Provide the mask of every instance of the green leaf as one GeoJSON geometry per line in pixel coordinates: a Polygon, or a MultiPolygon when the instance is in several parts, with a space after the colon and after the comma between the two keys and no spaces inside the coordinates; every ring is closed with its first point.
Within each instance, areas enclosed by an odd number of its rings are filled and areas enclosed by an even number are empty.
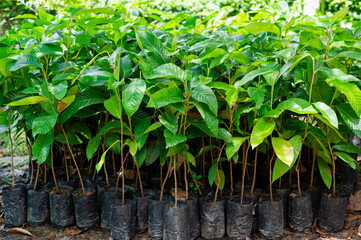
{"type": "MultiPolygon", "coordinates": [[[[67,132],[66,134],[69,144],[74,145],[82,144],[84,142],[73,132],[67,132]]],[[[53,139],[61,143],[67,144],[66,139],[64,135],[65,134],[59,134],[53,139]]]]}
{"type": "Polygon", "coordinates": [[[256,88],[254,87],[248,87],[247,90],[248,94],[255,102],[257,107],[260,107],[262,104],[264,100],[265,94],[265,86],[263,85],[261,86],[256,88]]]}
{"type": "Polygon", "coordinates": [[[142,149],[146,142],[148,135],[149,134],[145,134],[145,132],[150,126],[150,118],[148,117],[146,117],[142,119],[135,125],[134,130],[134,136],[136,143],[137,141],[138,149],[142,149]]]}
{"type": "Polygon", "coordinates": [[[120,119],[121,115],[121,104],[118,100],[117,96],[113,95],[110,98],[104,101],[104,106],[109,113],[115,117],[119,119],[120,119]]]}
{"type": "Polygon", "coordinates": [[[168,110],[159,116],[159,121],[174,135],[177,133],[178,129],[178,118],[173,115],[171,111],[168,110]]]}
{"type": "Polygon", "coordinates": [[[336,107],[342,118],[348,127],[357,137],[361,138],[361,118],[359,118],[351,107],[347,104],[340,104],[336,106],[336,107]]]}
{"type": "Polygon", "coordinates": [[[187,71],[184,70],[172,63],[166,63],[156,68],[150,76],[147,76],[147,79],[164,78],[178,79],[183,82],[185,82],[187,78],[187,71]]]}
{"type": "Polygon", "coordinates": [[[272,145],[277,156],[280,160],[289,166],[291,165],[294,159],[294,151],[293,147],[290,142],[284,139],[280,138],[273,137],[272,140],[272,145]]]}
{"type": "Polygon", "coordinates": [[[87,139],[90,140],[91,138],[91,132],[87,124],[81,121],[73,121],[71,124],[73,129],[77,132],[79,133],[87,139]]]}
{"type": "Polygon", "coordinates": [[[218,132],[217,138],[224,140],[227,143],[232,143],[232,135],[224,128],[220,128],[219,127],[218,132]]]}
{"type": "Polygon", "coordinates": [[[227,143],[226,146],[226,151],[227,159],[230,160],[239,150],[244,141],[248,139],[248,137],[233,137],[232,142],[233,143],[227,143]]]}
{"type": "Polygon", "coordinates": [[[218,111],[218,105],[216,97],[212,89],[207,86],[203,85],[199,85],[191,91],[191,97],[192,97],[198,101],[201,102],[205,103],[214,114],[217,115],[218,111]]]}
{"type": "Polygon", "coordinates": [[[53,132],[51,131],[46,134],[42,135],[39,135],[36,139],[32,147],[33,158],[36,159],[38,164],[42,164],[47,158],[49,154],[51,145],[53,142],[54,137],[53,136],[53,132]]]}
{"type": "Polygon", "coordinates": [[[340,52],[337,56],[338,57],[345,57],[358,60],[359,61],[361,61],[361,54],[360,52],[350,51],[342,51],[344,52],[340,52]]]}
{"type": "Polygon", "coordinates": [[[343,19],[347,14],[349,10],[348,6],[347,8],[344,8],[335,13],[333,17],[332,16],[332,20],[331,24],[332,23],[339,20],[343,19]]]}
{"type": "Polygon", "coordinates": [[[185,142],[187,138],[184,135],[180,134],[173,135],[169,130],[165,129],[164,132],[164,134],[166,142],[166,147],[171,147],[175,146],[180,143],[185,142]]]}
{"type": "Polygon", "coordinates": [[[273,72],[273,69],[271,68],[261,68],[252,71],[248,73],[240,80],[236,82],[234,86],[238,89],[240,87],[244,85],[248,82],[252,80],[256,77],[262,75],[268,74],[273,72]]]}
{"type": "Polygon", "coordinates": [[[21,68],[30,66],[41,67],[43,66],[38,62],[38,61],[37,57],[33,54],[29,54],[31,55],[27,55],[19,59],[15,64],[10,67],[10,71],[16,71],[21,68]]]}
{"type": "Polygon", "coordinates": [[[318,158],[317,161],[319,170],[322,178],[324,182],[328,189],[330,189],[332,182],[332,175],[330,167],[328,165],[322,158],[318,158]]]}
{"type": "Polygon", "coordinates": [[[35,136],[39,133],[41,134],[45,134],[52,130],[57,122],[58,114],[53,114],[55,115],[49,115],[41,117],[35,118],[32,124],[32,132],[33,136],[35,136]]]}
{"type": "Polygon", "coordinates": [[[356,168],[359,169],[359,166],[357,161],[349,155],[347,153],[343,152],[335,152],[333,153],[349,165],[351,168],[356,169],[356,168]]]}
{"type": "Polygon", "coordinates": [[[345,152],[351,153],[355,153],[359,155],[361,155],[361,149],[356,146],[353,144],[349,142],[341,142],[333,146],[333,150],[334,149],[345,152]]]}
{"type": "MultiPolygon", "coordinates": [[[[219,121],[217,117],[209,110],[208,106],[202,103],[190,102],[194,105],[195,105],[198,111],[201,115],[203,119],[204,119],[209,130],[213,135],[217,136],[218,134],[218,127],[219,121]]],[[[208,131],[207,130],[202,128],[201,130],[204,131],[208,131]]],[[[204,132],[206,133],[208,132],[204,132]]]]}
{"type": "Polygon", "coordinates": [[[271,23],[265,22],[255,22],[248,24],[246,27],[249,32],[255,35],[262,32],[270,32],[274,33],[278,36],[281,34],[280,29],[275,25],[271,23]]]}
{"type": "Polygon", "coordinates": [[[358,117],[361,117],[361,103],[360,105],[361,99],[361,91],[359,87],[354,83],[344,82],[337,79],[329,79],[325,81],[331,86],[337,87],[335,88],[345,95],[352,108],[353,108],[358,117]]]}
{"type": "Polygon", "coordinates": [[[129,150],[131,155],[134,156],[135,156],[135,155],[137,151],[137,144],[135,140],[131,140],[129,137],[128,140],[127,138],[124,144],[129,146],[129,150]]]}
{"type": "Polygon", "coordinates": [[[195,167],[196,167],[196,161],[194,157],[190,152],[186,151],[185,154],[185,159],[195,167]]]}
{"type": "Polygon", "coordinates": [[[144,80],[140,79],[134,79],[129,85],[122,93],[122,104],[124,109],[127,114],[127,115],[131,117],[138,109],[141,103],[145,93],[146,88],[146,84],[144,80]]]}
{"type": "Polygon", "coordinates": [[[105,161],[105,157],[107,153],[109,150],[110,149],[116,144],[121,141],[119,140],[118,140],[114,142],[102,155],[99,162],[96,165],[96,169],[98,173],[99,173],[99,172],[101,169],[105,161]]]}
{"type": "Polygon", "coordinates": [[[231,59],[232,58],[238,63],[244,66],[248,66],[247,65],[250,61],[249,57],[244,53],[240,50],[238,51],[233,51],[230,55],[231,59]]]}
{"type": "Polygon", "coordinates": [[[136,31],[136,38],[139,45],[141,49],[145,49],[149,51],[154,54],[154,60],[156,61],[157,65],[159,65],[170,62],[170,58],[168,57],[164,48],[161,41],[152,34],[152,33],[144,31],[136,31]]]}
{"type": "Polygon", "coordinates": [[[251,134],[250,140],[252,148],[253,149],[263,142],[263,140],[267,137],[272,134],[273,130],[274,129],[276,124],[275,121],[270,118],[260,118],[254,127],[251,134]]]}
{"type": "Polygon", "coordinates": [[[209,171],[208,176],[208,180],[211,187],[215,179],[218,168],[218,163],[216,163],[212,165],[209,171]]]}
{"type": "Polygon", "coordinates": [[[181,89],[174,87],[170,87],[168,88],[164,88],[158,91],[151,95],[148,103],[147,107],[151,107],[158,108],[165,106],[172,103],[182,102],[184,101],[183,97],[183,93],[181,89]]]}
{"type": "Polygon", "coordinates": [[[62,55],[63,53],[63,49],[59,46],[52,45],[48,44],[40,44],[32,49],[31,54],[33,54],[37,57],[41,57],[42,56],[51,54],[52,55],[62,55]]]}
{"type": "Polygon", "coordinates": [[[317,70],[323,73],[328,77],[326,78],[332,79],[336,79],[343,82],[359,82],[361,81],[357,78],[351,75],[345,73],[339,69],[330,69],[325,67],[321,67],[317,70]]]}
{"type": "Polygon", "coordinates": [[[166,157],[170,157],[183,151],[185,147],[185,142],[182,142],[178,144],[169,148],[166,154],[166,157]]]}
{"type": "Polygon", "coordinates": [[[64,98],[67,92],[68,85],[67,81],[63,81],[58,84],[54,85],[49,85],[49,91],[54,95],[56,99],[60,100],[60,99],[64,98]]]}
{"type": "Polygon", "coordinates": [[[308,101],[298,98],[291,98],[281,102],[277,107],[276,109],[283,110],[287,110],[292,111],[299,114],[317,114],[317,112],[312,105],[308,101]]]}
{"type": "Polygon", "coordinates": [[[39,96],[33,96],[25,98],[24,98],[18,101],[12,102],[6,105],[10,106],[20,106],[27,105],[36,104],[44,102],[50,102],[49,99],[39,96]]]}
{"type": "Polygon", "coordinates": [[[152,142],[149,147],[147,152],[146,159],[146,166],[148,166],[152,164],[156,161],[159,156],[159,151],[158,146],[156,142],[152,142]]]}
{"type": "Polygon", "coordinates": [[[157,129],[162,126],[164,125],[160,122],[156,122],[152,124],[144,133],[148,133],[157,129]]]}
{"type": "Polygon", "coordinates": [[[217,174],[214,180],[214,181],[218,187],[221,191],[224,189],[225,181],[225,175],[223,170],[218,170],[218,176],[217,174]]]}
{"type": "Polygon", "coordinates": [[[141,167],[142,166],[146,158],[147,153],[147,149],[146,146],[143,146],[135,155],[136,165],[137,163],[138,167],[141,167]]]}
{"type": "Polygon", "coordinates": [[[23,15],[18,15],[15,17],[11,19],[34,19],[34,20],[38,19],[38,17],[32,14],[21,14],[23,15]]]}
{"type": "Polygon", "coordinates": [[[58,112],[60,113],[66,109],[70,104],[74,102],[75,98],[75,95],[70,95],[72,96],[68,96],[62,99],[61,100],[59,105],[58,106],[58,112]]]}
{"type": "Polygon", "coordinates": [[[314,105],[314,106],[322,115],[328,122],[337,129],[338,127],[338,121],[337,116],[334,110],[324,103],[322,102],[317,102],[312,104],[314,105]]]}
{"type": "Polygon", "coordinates": [[[98,149],[100,145],[100,137],[96,136],[92,138],[91,138],[88,143],[86,150],[86,155],[88,159],[89,160],[90,160],[98,149]]]}
{"type": "Polygon", "coordinates": [[[278,179],[283,175],[289,171],[296,162],[298,158],[302,145],[302,137],[298,135],[296,135],[289,140],[289,141],[292,145],[293,146],[294,154],[293,162],[289,165],[286,164],[278,158],[276,159],[273,170],[272,182],[276,181],[278,179]]]}

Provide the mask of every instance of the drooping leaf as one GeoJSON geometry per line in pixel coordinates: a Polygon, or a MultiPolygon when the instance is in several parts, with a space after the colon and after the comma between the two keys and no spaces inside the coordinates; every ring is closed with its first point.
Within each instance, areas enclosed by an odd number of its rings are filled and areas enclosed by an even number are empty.
{"type": "Polygon", "coordinates": [[[185,142],[187,138],[184,135],[180,134],[173,135],[169,130],[165,129],[164,132],[165,139],[166,141],[166,145],[167,147],[171,147],[175,146],[180,143],[185,142]]]}
{"type": "Polygon", "coordinates": [[[136,143],[137,141],[138,149],[142,149],[146,142],[148,135],[149,134],[144,132],[150,127],[150,119],[151,118],[147,117],[142,119],[135,125],[134,130],[134,136],[136,143]]]}
{"type": "Polygon", "coordinates": [[[293,147],[290,142],[284,139],[276,137],[273,137],[272,140],[272,145],[275,152],[278,158],[283,162],[289,166],[291,165],[294,159],[294,151],[293,147]]]}
{"type": "Polygon", "coordinates": [[[145,93],[146,88],[146,84],[144,80],[140,79],[134,79],[122,93],[122,104],[125,111],[130,118],[138,109],[141,103],[145,93]]]}
{"type": "Polygon", "coordinates": [[[117,96],[113,95],[110,98],[104,101],[104,106],[110,114],[119,119],[120,119],[121,115],[121,103],[119,103],[117,96]]]}
{"type": "Polygon", "coordinates": [[[200,85],[195,88],[191,90],[191,97],[192,97],[198,101],[201,102],[205,103],[214,114],[217,115],[218,111],[218,105],[216,97],[212,89],[207,86],[203,85],[200,85]]]}
{"type": "Polygon", "coordinates": [[[324,182],[328,189],[330,189],[332,182],[332,175],[331,170],[327,163],[321,158],[317,158],[318,167],[322,178],[324,182]]]}
{"type": "Polygon", "coordinates": [[[178,118],[173,115],[171,111],[167,111],[165,112],[159,116],[159,121],[174,135],[177,133],[178,129],[178,118]]]}
{"type": "Polygon", "coordinates": [[[129,146],[129,150],[131,155],[134,156],[135,156],[135,155],[137,151],[137,144],[135,140],[131,140],[129,137],[128,140],[127,138],[124,144],[129,146]]]}
{"type": "Polygon", "coordinates": [[[212,185],[215,180],[216,175],[218,168],[218,163],[216,163],[212,165],[208,173],[208,180],[210,185],[212,186],[212,185]]]}
{"type": "MultiPolygon", "coordinates": [[[[83,142],[77,135],[76,133],[72,132],[67,132],[66,134],[69,144],[74,145],[82,144],[83,142]]],[[[65,137],[63,133],[59,134],[53,139],[61,143],[67,144],[66,138],[65,137]]]]}
{"type": "Polygon", "coordinates": [[[137,163],[138,167],[141,167],[142,166],[146,158],[147,152],[147,148],[148,147],[144,146],[135,154],[136,165],[137,163]]]}
{"type": "Polygon", "coordinates": [[[356,114],[352,108],[347,104],[340,104],[336,106],[336,107],[342,118],[348,127],[357,137],[361,138],[361,120],[356,114]]]}
{"type": "Polygon", "coordinates": [[[152,142],[154,143],[151,143],[148,149],[146,157],[146,166],[148,166],[155,162],[159,156],[159,150],[158,146],[156,142],[152,142]]]}
{"type": "Polygon", "coordinates": [[[270,118],[260,118],[252,130],[250,140],[252,148],[253,149],[263,142],[263,140],[271,134],[272,134],[274,128],[276,124],[275,121],[270,118]]]}
{"type": "Polygon", "coordinates": [[[27,97],[23,99],[13,102],[9,103],[8,106],[20,106],[27,105],[36,104],[44,102],[48,102],[50,101],[46,98],[39,96],[30,96],[32,97],[27,97]]]}
{"type": "Polygon", "coordinates": [[[248,139],[248,137],[233,137],[232,142],[233,143],[230,143],[226,144],[226,151],[227,159],[230,160],[239,150],[244,141],[248,139]]]}
{"type": "Polygon", "coordinates": [[[234,86],[237,88],[242,86],[246,84],[248,82],[252,80],[256,77],[262,75],[268,74],[273,72],[273,69],[271,68],[261,68],[252,71],[248,73],[240,80],[236,82],[234,86]]]}
{"type": "Polygon", "coordinates": [[[305,100],[298,98],[291,98],[281,102],[277,107],[277,109],[283,110],[287,110],[292,111],[299,114],[317,114],[317,112],[311,104],[305,100]]]}
{"type": "Polygon", "coordinates": [[[49,115],[36,118],[34,120],[32,124],[32,132],[33,136],[36,136],[38,134],[45,134],[52,130],[57,122],[58,114],[53,114],[55,115],[49,115]]]}
{"type": "Polygon", "coordinates": [[[343,152],[337,152],[337,151],[333,153],[349,165],[351,168],[356,169],[356,168],[359,169],[359,165],[357,161],[349,155],[347,153],[343,152]]]}
{"type": "Polygon", "coordinates": [[[216,174],[214,181],[215,183],[221,191],[224,189],[225,181],[225,175],[223,170],[218,170],[218,174],[216,174]]]}
{"type": "Polygon", "coordinates": [[[51,131],[46,134],[42,135],[38,135],[32,147],[32,151],[34,159],[37,159],[37,163],[40,164],[42,164],[47,158],[49,154],[51,145],[53,142],[54,137],[53,136],[53,132],[51,131]]]}
{"type": "Polygon", "coordinates": [[[329,121],[331,125],[335,127],[337,130],[338,126],[338,121],[337,116],[334,110],[324,103],[322,102],[315,102],[317,103],[313,103],[313,104],[318,111],[321,112],[322,116],[328,121],[329,121]]]}
{"type": "Polygon", "coordinates": [[[100,137],[94,136],[96,137],[91,138],[88,143],[86,150],[86,155],[87,157],[89,161],[98,149],[100,145],[100,137]]]}

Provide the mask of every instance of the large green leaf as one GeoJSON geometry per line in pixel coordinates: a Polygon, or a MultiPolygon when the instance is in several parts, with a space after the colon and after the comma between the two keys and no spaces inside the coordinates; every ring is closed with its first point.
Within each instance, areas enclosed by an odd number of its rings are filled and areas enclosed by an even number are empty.
{"type": "Polygon", "coordinates": [[[159,150],[158,146],[156,142],[152,142],[149,147],[147,152],[146,159],[146,166],[148,166],[155,162],[159,156],[159,150]]]}
{"type": "Polygon", "coordinates": [[[32,49],[31,54],[33,54],[37,57],[41,57],[42,56],[51,54],[58,55],[62,55],[63,53],[63,49],[60,47],[55,45],[47,44],[40,44],[32,49]]]}
{"type": "Polygon", "coordinates": [[[332,175],[330,167],[328,165],[322,158],[318,158],[317,161],[319,170],[322,178],[324,182],[328,189],[330,189],[332,182],[332,175]]]}
{"type": "Polygon", "coordinates": [[[214,181],[216,185],[221,191],[223,190],[225,183],[225,175],[223,170],[218,170],[218,173],[215,178],[214,181]]]}
{"type": "Polygon", "coordinates": [[[326,79],[327,83],[331,86],[337,87],[335,88],[345,95],[352,108],[353,108],[358,117],[361,117],[361,91],[359,87],[354,83],[346,82],[336,79],[326,79]]]}
{"type": "Polygon", "coordinates": [[[39,135],[36,139],[32,147],[33,158],[36,159],[37,159],[38,164],[42,164],[47,158],[48,157],[51,145],[53,142],[54,137],[53,136],[53,132],[51,131],[46,134],[42,135],[39,135]]]}
{"type": "MultiPolygon", "coordinates": [[[[218,127],[219,121],[215,114],[214,114],[209,110],[208,106],[203,103],[190,102],[197,107],[197,109],[201,115],[203,119],[204,119],[209,130],[213,135],[217,136],[218,132],[218,127]]],[[[206,133],[207,129],[204,129],[202,128],[200,129],[206,133]]]]}
{"type": "Polygon", "coordinates": [[[146,88],[146,84],[144,80],[140,79],[134,79],[122,93],[122,104],[124,109],[127,114],[127,115],[131,117],[138,109],[141,103],[145,93],[146,88]]]}
{"type": "Polygon", "coordinates": [[[88,159],[89,161],[98,149],[100,145],[100,137],[96,136],[92,138],[91,138],[88,143],[86,150],[86,155],[88,159]]]}
{"type": "Polygon", "coordinates": [[[131,140],[129,137],[128,140],[127,138],[124,144],[128,146],[129,147],[129,151],[132,156],[136,156],[135,155],[137,152],[137,144],[135,140],[131,140]]]}
{"type": "Polygon", "coordinates": [[[151,75],[147,76],[148,79],[163,78],[174,78],[179,80],[183,82],[185,82],[187,78],[187,72],[176,65],[172,63],[167,63],[165,64],[164,64],[155,69],[151,75]]]}
{"type": "Polygon", "coordinates": [[[200,85],[193,89],[192,89],[190,93],[193,98],[200,102],[201,102],[205,103],[214,114],[217,115],[218,111],[218,105],[216,97],[212,89],[207,86],[203,85],[200,85]]]}
{"type": "Polygon", "coordinates": [[[359,155],[361,155],[361,149],[356,146],[353,144],[349,142],[341,142],[333,146],[333,149],[350,153],[355,153],[359,155]]]}
{"type": "Polygon", "coordinates": [[[149,51],[154,55],[154,59],[158,64],[159,65],[170,62],[170,58],[168,57],[164,48],[160,40],[151,33],[146,31],[136,31],[136,35],[137,41],[140,47],[149,51]]]}
{"type": "Polygon", "coordinates": [[[277,109],[282,110],[287,110],[292,111],[299,114],[317,114],[317,112],[312,105],[308,101],[298,98],[291,98],[281,102],[277,107],[277,109]]]}
{"type": "Polygon", "coordinates": [[[294,150],[292,144],[288,141],[284,139],[275,137],[273,137],[272,140],[272,145],[275,152],[278,158],[283,162],[289,166],[291,165],[294,159],[294,150]]]}
{"type": "Polygon", "coordinates": [[[121,115],[121,104],[119,103],[120,99],[118,100],[117,96],[113,95],[110,98],[104,101],[104,106],[107,110],[111,114],[115,117],[119,119],[120,119],[121,115]]]}
{"type": "Polygon", "coordinates": [[[226,151],[227,159],[230,160],[239,150],[244,141],[248,139],[248,137],[233,137],[232,142],[233,143],[227,143],[226,146],[226,151]]]}
{"type": "Polygon", "coordinates": [[[20,106],[27,105],[36,104],[44,102],[49,102],[49,99],[39,96],[33,96],[25,98],[24,98],[20,100],[13,102],[12,102],[7,105],[12,106],[20,106]]]}
{"type": "Polygon", "coordinates": [[[357,116],[353,109],[347,104],[340,104],[336,106],[336,107],[342,118],[346,124],[350,129],[357,137],[361,138],[361,118],[357,116]]]}
{"type": "Polygon", "coordinates": [[[136,165],[137,163],[138,167],[141,167],[142,166],[146,158],[147,152],[147,148],[148,147],[144,146],[135,154],[136,165]]]}
{"type": "Polygon", "coordinates": [[[286,164],[278,158],[276,159],[273,170],[272,182],[276,181],[278,179],[283,175],[289,171],[296,162],[298,158],[302,145],[302,137],[298,135],[296,135],[290,139],[289,142],[292,144],[294,152],[294,157],[292,163],[289,165],[286,164]]]}
{"type": "Polygon", "coordinates": [[[338,121],[337,116],[334,110],[324,103],[322,102],[317,102],[312,104],[314,105],[314,106],[322,115],[328,122],[337,129],[338,127],[338,121]]]}
{"type": "Polygon", "coordinates": [[[80,110],[86,107],[96,104],[103,104],[106,99],[106,97],[104,93],[100,91],[93,88],[88,87],[84,89],[80,92],[80,93],[76,95],[74,102],[65,110],[62,113],[60,117],[60,122],[63,123],[65,122],[72,116],[80,110]]]}
{"type": "Polygon", "coordinates": [[[55,115],[49,115],[36,118],[34,120],[32,124],[32,132],[33,136],[35,136],[39,133],[41,134],[45,134],[52,130],[57,122],[58,114],[53,114],[55,115]]]}
{"type": "Polygon", "coordinates": [[[218,163],[216,163],[212,165],[208,173],[208,180],[210,185],[212,185],[215,180],[216,175],[218,168],[218,163]]]}
{"type": "Polygon", "coordinates": [[[185,142],[187,138],[184,135],[180,134],[173,135],[169,130],[165,129],[164,132],[165,139],[166,141],[166,145],[167,147],[171,147],[175,146],[180,143],[185,142]]]}
{"type": "Polygon", "coordinates": [[[96,169],[98,173],[101,169],[105,161],[105,158],[108,151],[116,144],[120,142],[120,140],[115,141],[106,151],[104,151],[101,157],[99,162],[96,165],[96,169]]]}
{"type": "Polygon", "coordinates": [[[174,87],[170,87],[168,88],[164,88],[158,91],[151,95],[148,103],[147,107],[151,107],[158,108],[165,106],[172,103],[182,102],[184,101],[183,97],[183,93],[181,89],[174,87]]]}
{"type": "Polygon", "coordinates": [[[142,119],[135,125],[134,130],[134,136],[136,143],[137,141],[138,149],[142,149],[146,142],[148,135],[149,134],[144,132],[150,127],[150,119],[151,118],[147,117],[142,119]]]}
{"type": "Polygon", "coordinates": [[[355,59],[359,61],[361,61],[361,54],[360,52],[350,51],[342,51],[344,52],[340,52],[337,56],[338,57],[345,57],[355,59]]]}
{"type": "Polygon", "coordinates": [[[246,84],[248,82],[252,80],[256,77],[262,75],[268,74],[273,72],[273,69],[271,68],[261,68],[252,71],[248,73],[240,80],[235,83],[235,87],[237,88],[242,86],[246,84]]]}
{"type": "MultiPolygon", "coordinates": [[[[77,135],[76,133],[72,132],[67,132],[66,134],[69,144],[74,145],[82,144],[83,142],[77,135]]],[[[65,137],[63,133],[62,133],[58,135],[53,139],[61,143],[67,144],[66,138],[65,137]]]]}
{"type": "Polygon", "coordinates": [[[167,111],[165,112],[159,116],[159,121],[174,135],[177,133],[178,129],[178,118],[173,115],[171,111],[167,111]]]}
{"type": "Polygon", "coordinates": [[[250,139],[251,145],[253,149],[263,142],[263,140],[271,134],[272,134],[273,130],[274,129],[276,124],[275,121],[270,118],[260,118],[254,127],[252,131],[250,139]]]}
{"type": "Polygon", "coordinates": [[[337,151],[333,153],[349,165],[351,168],[356,169],[356,168],[359,169],[359,165],[357,161],[349,155],[347,153],[343,152],[337,152],[337,151]]]}
{"type": "Polygon", "coordinates": [[[349,10],[348,6],[347,8],[344,8],[335,13],[333,17],[332,18],[332,23],[339,20],[343,19],[347,14],[349,10]]]}
{"type": "Polygon", "coordinates": [[[339,69],[330,69],[325,67],[321,67],[317,70],[323,73],[328,77],[326,78],[335,79],[336,79],[343,82],[359,82],[361,81],[357,78],[351,75],[345,73],[339,69]]]}
{"type": "Polygon", "coordinates": [[[26,67],[33,66],[38,67],[42,67],[42,66],[38,61],[37,56],[36,58],[35,54],[31,54],[20,58],[16,63],[10,66],[10,71],[15,71],[21,68],[26,67]]]}
{"type": "Polygon", "coordinates": [[[253,22],[249,24],[246,27],[249,32],[255,35],[259,34],[257,33],[268,32],[274,33],[278,36],[279,36],[281,32],[279,28],[274,24],[266,22],[253,22]]]}
{"type": "Polygon", "coordinates": [[[56,99],[60,100],[60,99],[64,98],[67,92],[68,85],[67,81],[63,81],[55,85],[49,85],[49,91],[54,95],[56,99]]]}

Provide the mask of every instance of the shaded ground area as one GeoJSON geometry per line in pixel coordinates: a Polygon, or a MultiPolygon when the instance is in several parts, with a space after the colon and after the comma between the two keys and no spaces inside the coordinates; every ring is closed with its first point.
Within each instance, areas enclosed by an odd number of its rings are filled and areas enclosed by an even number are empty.
{"type": "MultiPolygon", "coordinates": [[[[49,224],[40,227],[24,226],[24,229],[28,231],[35,236],[35,238],[21,234],[10,233],[9,229],[4,228],[4,219],[2,207],[2,195],[0,198],[0,240],[22,240],[35,239],[46,240],[50,239],[63,240],[81,239],[82,240],[108,240],[112,238],[109,232],[103,231],[100,227],[93,229],[80,230],[76,227],[72,227],[65,229],[57,229],[49,224]]],[[[345,223],[344,230],[340,232],[327,234],[322,232],[316,226],[309,232],[300,234],[292,232],[288,229],[285,229],[283,239],[290,240],[341,239],[361,239],[358,234],[361,236],[361,227],[359,231],[361,223],[361,212],[354,211],[347,213],[347,221],[345,223]]],[[[6,185],[11,183],[11,158],[7,157],[2,157],[0,160],[0,192],[6,185]]],[[[17,180],[24,179],[26,178],[28,155],[14,158],[15,166],[15,175],[17,180]]],[[[148,234],[137,234],[134,239],[137,240],[149,239],[148,234]]],[[[258,234],[254,234],[251,239],[263,239],[258,234]]],[[[361,190],[361,183],[357,183],[356,190],[361,190]]]]}

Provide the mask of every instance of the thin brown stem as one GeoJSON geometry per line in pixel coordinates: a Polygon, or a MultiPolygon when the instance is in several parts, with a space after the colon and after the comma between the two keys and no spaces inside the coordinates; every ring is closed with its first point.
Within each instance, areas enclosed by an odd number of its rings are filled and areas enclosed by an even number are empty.
{"type": "MultiPolygon", "coordinates": [[[[96,164],[95,165],[99,162],[100,156],[100,148],[98,148],[97,157],[96,164]]],[[[98,171],[94,170],[92,180],[93,182],[95,179],[95,177],[97,172],[98,171]]]]}
{"type": "Polygon", "coordinates": [[[36,177],[34,185],[34,189],[35,191],[37,186],[39,175],[40,169],[40,165],[41,164],[37,163],[37,170],[36,177]]]}
{"type": "Polygon", "coordinates": [[[164,192],[164,188],[167,180],[170,174],[173,169],[172,166],[172,161],[171,163],[172,158],[171,156],[170,161],[168,168],[167,173],[161,186],[161,192],[159,200],[161,203],[163,196],[164,192]]]}
{"type": "Polygon", "coordinates": [[[115,163],[115,159],[114,152],[112,152],[112,162],[113,166],[114,178],[116,175],[116,170],[115,163]]]}
{"type": "Polygon", "coordinates": [[[242,179],[242,183],[241,198],[241,204],[243,204],[244,188],[245,176],[247,161],[249,149],[251,145],[250,146],[250,142],[247,147],[247,148],[244,161],[243,162],[243,166],[242,179]]]}
{"type": "Polygon", "coordinates": [[[68,149],[70,153],[78,174],[82,189],[83,193],[85,193],[85,190],[81,175],[79,169],[75,160],[75,158],[70,146],[67,136],[64,129],[62,125],[60,124],[61,129],[64,135],[68,148],[68,149]]]}
{"type": "Polygon", "coordinates": [[[310,189],[313,189],[313,180],[314,176],[315,162],[317,154],[317,150],[314,150],[313,155],[312,169],[311,172],[310,185],[310,189]]]}
{"type": "Polygon", "coordinates": [[[133,160],[137,170],[137,174],[138,176],[139,182],[141,193],[142,198],[144,198],[144,195],[142,183],[141,176],[140,172],[139,167],[136,161],[135,156],[133,156],[133,160]]]}
{"type": "Polygon", "coordinates": [[[11,108],[9,108],[8,121],[8,125],[9,137],[11,148],[11,161],[12,177],[12,187],[13,189],[15,185],[15,181],[14,166],[14,158],[13,143],[11,131],[11,108]]]}
{"type": "Polygon", "coordinates": [[[44,162],[44,182],[46,185],[47,181],[47,175],[46,162],[44,162]]]}
{"type": "Polygon", "coordinates": [[[230,196],[234,195],[233,194],[234,189],[233,188],[233,176],[232,161],[232,157],[229,162],[230,162],[230,175],[231,185],[231,189],[230,196]]]}
{"type": "Polygon", "coordinates": [[[187,173],[187,164],[185,160],[184,162],[184,178],[186,190],[186,200],[188,200],[188,192],[189,194],[188,190],[188,186],[187,173]]]}
{"type": "Polygon", "coordinates": [[[173,159],[174,157],[174,168],[173,166],[174,173],[175,189],[175,208],[177,208],[178,195],[177,188],[177,183],[176,168],[176,158],[174,155],[173,159]]]}
{"type": "Polygon", "coordinates": [[[54,167],[53,158],[54,160],[53,151],[53,143],[52,143],[50,148],[51,158],[51,166],[54,182],[56,187],[56,191],[58,191],[59,190],[56,178],[54,167]]]}
{"type": "MultiPolygon", "coordinates": [[[[116,188],[115,192],[117,193],[118,192],[119,180],[121,175],[125,175],[124,174],[122,171],[122,165],[119,170],[119,173],[117,177],[116,184],[116,188]]],[[[129,154],[129,151],[128,151],[125,157],[126,160],[129,154]]]]}
{"type": "MultiPolygon", "coordinates": [[[[106,155],[105,157],[104,166],[103,167],[105,175],[106,181],[107,186],[109,186],[109,180],[107,171],[106,162],[106,155]]],[[[105,151],[105,147],[103,142],[102,144],[102,149],[104,153],[105,151]]]]}
{"type": "MultiPolygon", "coordinates": [[[[219,189],[220,179],[219,175],[218,166],[217,167],[217,174],[218,182],[215,195],[214,200],[215,203],[217,201],[217,197],[219,189]]],[[[226,144],[226,142],[225,142],[219,151],[218,160],[217,158],[217,162],[218,164],[221,157],[222,153],[222,152],[226,144]]]]}
{"type": "Polygon", "coordinates": [[[31,167],[31,171],[30,184],[33,182],[34,169],[34,165],[32,159],[32,150],[26,134],[27,132],[26,127],[24,128],[25,132],[26,145],[28,150],[30,162],[31,167]]]}
{"type": "Polygon", "coordinates": [[[269,180],[270,194],[270,198],[271,202],[273,202],[273,198],[272,185],[272,162],[274,158],[275,153],[273,150],[273,154],[270,160],[269,171],[269,180]]]}
{"type": "Polygon", "coordinates": [[[255,158],[254,166],[253,177],[251,191],[251,195],[255,194],[254,193],[255,184],[256,180],[257,165],[258,153],[258,147],[256,147],[255,158]]]}
{"type": "Polygon", "coordinates": [[[69,173],[67,160],[67,156],[65,144],[63,142],[62,146],[63,144],[64,154],[64,160],[65,164],[66,172],[67,181],[69,182],[69,173]]]}

